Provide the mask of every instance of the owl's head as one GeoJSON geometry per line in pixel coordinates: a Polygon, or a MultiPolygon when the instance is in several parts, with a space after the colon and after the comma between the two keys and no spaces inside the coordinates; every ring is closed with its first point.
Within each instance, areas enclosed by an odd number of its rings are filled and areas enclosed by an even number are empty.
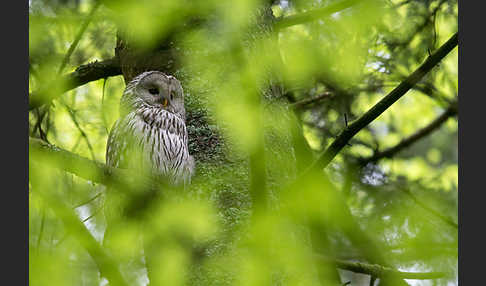
{"type": "Polygon", "coordinates": [[[177,115],[184,119],[185,118],[184,99],[183,89],[179,81],[174,77],[163,73],[159,71],[148,71],[136,76],[133,80],[128,83],[121,101],[122,109],[129,111],[141,107],[148,107],[156,109],[162,109],[177,115]]]}

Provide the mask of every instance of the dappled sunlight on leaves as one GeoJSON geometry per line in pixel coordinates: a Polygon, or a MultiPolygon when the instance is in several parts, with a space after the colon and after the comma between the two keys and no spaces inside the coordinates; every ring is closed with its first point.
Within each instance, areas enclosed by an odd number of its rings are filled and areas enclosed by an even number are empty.
{"type": "MultiPolygon", "coordinates": [[[[362,126],[322,168],[322,153],[349,131],[351,125],[372,109],[457,32],[457,1],[401,1],[361,0],[332,14],[315,15],[280,30],[278,24],[345,1],[286,0],[282,1],[239,0],[235,1],[167,1],[145,0],[102,1],[69,55],[68,51],[97,1],[66,1],[32,0],[29,12],[29,100],[38,95],[39,105],[29,110],[29,277],[31,285],[125,285],[174,285],[338,285],[351,281],[351,285],[369,285],[370,274],[384,285],[399,285],[392,269],[404,272],[440,272],[440,279],[407,279],[408,285],[449,285],[457,281],[458,126],[457,121],[458,82],[457,47],[447,54],[398,100],[370,123],[362,126]],[[109,168],[104,164],[109,133],[120,114],[120,101],[129,72],[158,69],[179,79],[183,88],[189,153],[195,158],[195,171],[190,183],[178,186],[168,184],[165,177],[153,178],[146,168],[109,168]],[[117,69],[108,76],[91,63],[112,60],[117,69]],[[94,72],[87,81],[77,82],[86,71],[94,72]],[[365,267],[381,266],[378,275],[365,267]],[[64,59],[67,65],[58,72],[64,59]],[[443,121],[430,126],[444,115],[443,121]]],[[[136,151],[126,155],[127,160],[140,161],[136,151]]]]}

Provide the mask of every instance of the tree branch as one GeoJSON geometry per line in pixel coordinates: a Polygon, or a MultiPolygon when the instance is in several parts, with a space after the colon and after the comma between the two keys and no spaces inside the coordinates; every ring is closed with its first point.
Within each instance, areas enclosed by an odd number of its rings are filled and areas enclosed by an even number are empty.
{"type": "Polygon", "coordinates": [[[109,191],[114,190],[123,193],[131,198],[130,204],[124,210],[127,217],[132,217],[143,213],[149,206],[157,201],[154,198],[165,195],[172,191],[177,192],[181,187],[168,183],[168,178],[161,176],[153,176],[148,173],[141,173],[140,169],[135,170],[116,168],[111,167],[99,162],[90,160],[52,145],[42,140],[33,138],[29,138],[29,160],[36,161],[42,161],[43,166],[54,168],[71,173],[89,181],[109,186],[109,191]],[[163,188],[164,192],[157,192],[163,188]]]}
{"type": "Polygon", "coordinates": [[[444,222],[449,225],[457,229],[458,229],[458,224],[456,223],[450,218],[431,208],[419,200],[412,194],[410,190],[406,189],[402,190],[418,205],[444,222]]]}
{"type": "Polygon", "coordinates": [[[107,60],[97,61],[80,66],[73,72],[53,81],[42,88],[30,94],[29,99],[29,110],[31,110],[49,102],[65,92],[85,84],[89,82],[113,76],[121,75],[122,73],[117,58],[113,58],[107,60]]]}
{"type": "Polygon", "coordinates": [[[68,63],[71,56],[78,44],[82,36],[86,30],[100,4],[100,2],[95,2],[94,6],[85,20],[81,28],[75,38],[73,42],[70,46],[58,70],[58,75],[59,73],[60,75],[64,68],[67,64],[68,63]]]}
{"type": "Polygon", "coordinates": [[[301,100],[297,102],[291,103],[290,107],[291,106],[293,108],[301,108],[307,105],[315,103],[320,101],[324,99],[328,99],[333,97],[333,95],[331,93],[327,92],[324,93],[314,97],[301,100]]]}
{"type": "Polygon", "coordinates": [[[73,205],[73,209],[75,209],[88,204],[96,199],[101,196],[102,193],[100,192],[96,194],[96,195],[89,199],[78,204],[74,206],[73,205]]]}
{"type": "Polygon", "coordinates": [[[436,130],[451,117],[457,115],[457,107],[454,105],[452,105],[442,114],[425,127],[419,130],[412,135],[404,139],[396,145],[382,151],[377,152],[371,156],[367,158],[362,158],[358,160],[359,164],[362,166],[366,166],[368,163],[375,162],[383,158],[391,158],[397,153],[408,147],[419,140],[425,137],[431,133],[436,130]]]}
{"type": "Polygon", "coordinates": [[[29,138],[29,159],[34,160],[36,159],[41,160],[45,164],[51,167],[63,170],[95,183],[99,183],[105,185],[113,186],[117,189],[124,190],[128,188],[146,187],[151,186],[149,179],[142,176],[133,176],[133,173],[128,170],[113,168],[99,162],[90,160],[52,145],[42,140],[33,138],[29,138]]]}
{"type": "Polygon", "coordinates": [[[359,262],[353,262],[336,259],[331,259],[321,255],[315,254],[316,258],[324,261],[333,263],[339,268],[345,270],[351,271],[357,273],[367,274],[373,277],[383,277],[393,275],[402,279],[418,279],[416,280],[435,279],[442,278],[446,277],[446,273],[442,272],[405,272],[394,270],[394,269],[376,264],[370,264],[359,262]]]}
{"type": "Polygon", "coordinates": [[[435,52],[427,58],[427,59],[424,63],[374,106],[359,118],[342,131],[340,134],[322,154],[311,167],[312,168],[322,169],[326,167],[348,142],[355,135],[379,116],[400,98],[418,82],[449,53],[452,49],[456,47],[458,43],[458,33],[456,32],[452,37],[435,52]]]}
{"type": "MultiPolygon", "coordinates": [[[[390,41],[385,39],[385,43],[391,47],[393,48],[399,46],[405,47],[406,46],[410,44],[417,35],[425,29],[429,25],[434,23],[434,18],[441,8],[442,5],[448,1],[446,0],[441,0],[435,8],[431,12],[426,14],[421,24],[415,26],[413,32],[410,33],[405,39],[401,40],[392,40],[390,41]]],[[[435,45],[435,40],[434,42],[434,47],[435,45]]]]}
{"type": "Polygon", "coordinates": [[[95,160],[96,158],[93,148],[90,142],[88,137],[85,132],[80,125],[76,117],[75,113],[66,103],[62,102],[62,104],[66,109],[67,110],[70,117],[75,126],[78,130],[85,141],[88,148],[89,149],[92,160],[95,160]]]}
{"type": "Polygon", "coordinates": [[[348,8],[360,2],[360,0],[344,0],[337,3],[334,3],[322,8],[318,8],[313,10],[289,16],[281,18],[279,18],[275,24],[274,28],[276,31],[292,26],[301,24],[319,19],[333,14],[348,8]]]}
{"type": "Polygon", "coordinates": [[[99,244],[87,229],[85,225],[81,222],[73,210],[64,204],[61,199],[51,194],[47,194],[47,192],[40,192],[45,200],[55,213],[58,218],[61,219],[68,231],[74,234],[73,236],[76,237],[79,242],[86,250],[93,259],[97,266],[102,276],[106,277],[110,285],[123,286],[128,286],[119,270],[116,262],[108,256],[99,244]]]}
{"type": "MultiPolygon", "coordinates": [[[[326,193],[325,208],[330,213],[322,214],[323,221],[319,224],[314,224],[316,228],[338,227],[346,237],[348,237],[352,245],[356,247],[364,258],[372,263],[391,268],[393,266],[388,263],[386,257],[382,253],[382,246],[375,242],[373,238],[368,235],[361,227],[354,217],[343,196],[342,192],[338,191],[336,187],[328,177],[326,172],[316,169],[310,169],[306,170],[287,186],[287,191],[293,191],[316,186],[321,186],[321,191],[326,193]],[[308,182],[312,182],[312,186],[308,186],[308,182]],[[335,221],[339,221],[338,225],[334,225],[335,221]]],[[[395,276],[390,272],[390,275],[382,279],[382,285],[409,285],[405,281],[395,276]]]]}

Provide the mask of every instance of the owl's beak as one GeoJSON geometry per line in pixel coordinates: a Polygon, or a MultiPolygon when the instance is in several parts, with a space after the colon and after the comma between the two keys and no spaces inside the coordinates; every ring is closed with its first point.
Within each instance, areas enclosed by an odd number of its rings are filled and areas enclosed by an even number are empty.
{"type": "Polygon", "coordinates": [[[166,108],[169,104],[169,102],[167,98],[161,98],[161,99],[157,101],[158,105],[161,107],[166,108]]]}

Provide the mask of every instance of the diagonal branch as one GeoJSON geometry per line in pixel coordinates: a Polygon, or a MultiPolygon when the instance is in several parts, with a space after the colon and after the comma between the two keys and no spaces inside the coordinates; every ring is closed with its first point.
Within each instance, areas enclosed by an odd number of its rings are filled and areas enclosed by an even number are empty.
{"type": "Polygon", "coordinates": [[[63,203],[62,200],[47,192],[40,192],[45,200],[55,213],[58,218],[61,219],[65,226],[86,250],[93,259],[97,266],[102,276],[106,277],[110,284],[110,285],[123,286],[129,285],[125,281],[115,261],[106,253],[84,225],[78,218],[74,211],[63,203]]]}
{"type": "Polygon", "coordinates": [[[73,72],[54,80],[49,84],[42,88],[30,94],[29,99],[29,110],[31,110],[49,102],[65,92],[85,84],[89,82],[113,76],[121,75],[122,71],[116,58],[105,60],[97,61],[80,66],[73,72]]]}
{"type": "Polygon", "coordinates": [[[350,139],[384,112],[399,99],[418,82],[450,52],[458,45],[458,33],[455,33],[448,41],[441,46],[438,50],[428,57],[424,63],[374,106],[359,118],[342,131],[340,134],[322,154],[310,168],[322,169],[326,167],[349,141],[350,139]]]}
{"type": "Polygon", "coordinates": [[[419,200],[412,194],[410,190],[406,189],[402,190],[418,205],[444,222],[449,225],[457,229],[458,229],[458,224],[456,223],[450,218],[444,215],[423,203],[419,200]]]}
{"type": "Polygon", "coordinates": [[[60,75],[64,68],[67,64],[68,63],[71,56],[78,44],[82,36],[86,30],[94,15],[99,6],[100,6],[101,2],[95,2],[94,6],[85,20],[81,28],[75,38],[73,42],[70,46],[58,70],[58,75],[59,73],[60,75]]]}
{"type": "Polygon", "coordinates": [[[78,205],[73,206],[73,209],[75,209],[88,204],[96,199],[101,196],[102,193],[100,192],[98,193],[94,196],[87,200],[77,204],[78,205]]]}
{"type": "Polygon", "coordinates": [[[344,0],[337,3],[334,3],[322,8],[318,8],[313,10],[289,16],[278,19],[274,27],[276,31],[292,26],[301,24],[319,19],[333,14],[348,8],[360,2],[360,0],[344,0]]]}
{"type": "MultiPolygon", "coordinates": [[[[391,47],[395,47],[400,46],[405,47],[409,45],[414,39],[417,35],[418,35],[427,27],[435,22],[435,18],[437,14],[441,8],[443,4],[444,4],[448,1],[446,0],[441,0],[435,8],[431,12],[424,15],[424,18],[422,23],[414,27],[414,29],[405,39],[401,40],[385,40],[385,43],[391,47]]],[[[434,42],[434,46],[432,47],[435,47],[435,39],[434,42]]],[[[435,34],[435,30],[434,28],[434,32],[435,34]]]]}
{"type": "Polygon", "coordinates": [[[80,125],[76,117],[75,113],[67,104],[63,102],[62,104],[66,109],[67,110],[70,117],[75,126],[78,130],[85,141],[88,148],[89,149],[92,160],[95,160],[96,158],[93,148],[91,144],[87,135],[83,129],[80,125]]]}
{"type": "Polygon", "coordinates": [[[333,263],[339,268],[345,270],[351,271],[357,273],[367,274],[379,278],[391,275],[393,275],[402,279],[415,279],[419,280],[432,279],[444,278],[447,274],[443,272],[404,272],[395,270],[391,268],[376,264],[371,264],[359,262],[353,262],[337,259],[331,259],[327,257],[317,254],[314,256],[320,260],[333,263]]]}
{"type": "Polygon", "coordinates": [[[442,126],[449,118],[457,114],[457,107],[454,105],[452,105],[442,114],[426,126],[410,136],[404,139],[396,145],[382,151],[377,152],[371,156],[367,158],[362,158],[358,161],[361,166],[365,166],[369,163],[375,162],[380,160],[384,158],[390,158],[399,152],[425,137],[442,126]]]}

